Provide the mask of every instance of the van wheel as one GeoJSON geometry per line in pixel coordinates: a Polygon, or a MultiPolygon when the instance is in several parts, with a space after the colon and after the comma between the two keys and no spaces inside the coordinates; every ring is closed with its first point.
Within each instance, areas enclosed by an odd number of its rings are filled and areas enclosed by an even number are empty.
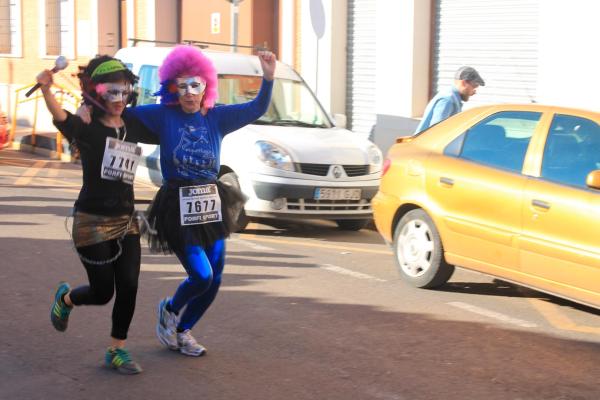
{"type": "Polygon", "coordinates": [[[414,287],[425,288],[434,288],[445,284],[450,278],[454,271],[454,266],[447,263],[444,258],[443,246],[437,229],[433,221],[426,212],[421,209],[415,209],[405,214],[396,226],[394,233],[393,244],[396,262],[402,279],[414,287]]]}
{"type": "Polygon", "coordinates": [[[339,228],[339,229],[349,231],[357,231],[363,228],[368,224],[369,220],[355,220],[349,219],[351,220],[337,220],[335,221],[339,228]]]}

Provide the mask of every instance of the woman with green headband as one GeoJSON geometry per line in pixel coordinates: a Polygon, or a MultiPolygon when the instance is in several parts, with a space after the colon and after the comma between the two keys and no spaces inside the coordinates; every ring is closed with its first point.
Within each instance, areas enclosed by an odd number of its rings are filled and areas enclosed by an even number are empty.
{"type": "Polygon", "coordinates": [[[134,212],[133,180],[141,152],[137,142],[158,144],[158,138],[135,119],[122,115],[124,108],[131,100],[132,86],[138,78],[119,61],[108,56],[100,56],[93,59],[78,75],[85,103],[92,107],[92,119],[90,124],[84,124],[80,118],[62,109],[51,92],[52,72],[47,69],[37,76],[48,109],[53,117],[55,126],[71,141],[75,141],[79,147],[83,173],[83,184],[75,204],[72,234],[75,248],[87,272],[89,284],[71,289],[67,282],[60,282],[51,309],[51,321],[55,329],[62,332],[66,330],[70,312],[74,306],[87,305],[102,305],[108,303],[116,292],[112,315],[111,343],[105,355],[105,364],[121,373],[134,374],[141,372],[141,368],[131,357],[125,346],[128,330],[134,313],[140,267],[141,254],[139,228],[134,212]]]}

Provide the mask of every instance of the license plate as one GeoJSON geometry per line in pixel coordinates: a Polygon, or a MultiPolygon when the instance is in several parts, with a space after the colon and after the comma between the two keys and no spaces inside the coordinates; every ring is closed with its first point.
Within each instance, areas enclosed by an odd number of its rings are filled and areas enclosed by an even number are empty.
{"type": "Polygon", "coordinates": [[[316,188],[314,195],[314,199],[319,200],[361,200],[361,189],[330,188],[316,188]]]}

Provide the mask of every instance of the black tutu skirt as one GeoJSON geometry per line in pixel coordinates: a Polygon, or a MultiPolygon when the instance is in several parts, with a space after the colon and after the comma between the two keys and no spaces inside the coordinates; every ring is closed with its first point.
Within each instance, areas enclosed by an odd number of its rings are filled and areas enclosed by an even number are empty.
{"type": "Polygon", "coordinates": [[[219,239],[226,238],[238,229],[237,222],[240,214],[247,199],[240,189],[235,174],[224,174],[217,182],[195,181],[168,181],[162,185],[145,213],[145,221],[140,225],[141,233],[147,239],[150,250],[155,253],[162,252],[167,254],[182,251],[185,245],[198,245],[205,248],[210,246],[219,239]],[[216,183],[221,202],[222,221],[194,225],[182,226],[180,220],[179,188],[184,186],[203,185],[208,183],[216,183]]]}

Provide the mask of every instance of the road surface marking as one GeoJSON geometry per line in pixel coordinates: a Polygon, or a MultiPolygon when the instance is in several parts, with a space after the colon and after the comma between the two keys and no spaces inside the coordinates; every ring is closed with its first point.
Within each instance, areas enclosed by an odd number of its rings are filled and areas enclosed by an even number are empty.
{"type": "Polygon", "coordinates": [[[246,234],[241,233],[240,236],[247,240],[257,241],[262,242],[270,243],[287,244],[295,246],[313,247],[318,248],[323,248],[333,250],[347,251],[351,253],[360,252],[365,253],[390,255],[394,254],[390,251],[380,250],[375,250],[356,247],[350,247],[334,245],[330,245],[318,243],[314,243],[280,239],[276,239],[257,237],[256,235],[246,234]]]}
{"type": "Polygon", "coordinates": [[[189,276],[185,275],[181,275],[183,276],[174,276],[158,277],[154,279],[161,280],[174,280],[181,281],[187,278],[189,276]]]}
{"type": "Polygon", "coordinates": [[[507,315],[490,310],[466,303],[462,302],[448,302],[449,305],[477,314],[500,321],[506,323],[519,326],[525,328],[533,328],[537,327],[537,324],[527,321],[511,317],[507,315]]]}
{"type": "Polygon", "coordinates": [[[146,264],[142,263],[140,269],[144,272],[179,272],[177,273],[185,272],[184,267],[179,264],[146,264]]]}
{"type": "Polygon", "coordinates": [[[28,185],[31,181],[40,171],[47,163],[47,161],[40,160],[37,161],[29,168],[15,181],[14,185],[28,185]]]}
{"type": "Polygon", "coordinates": [[[275,249],[270,247],[264,246],[247,240],[239,239],[230,239],[230,241],[235,243],[239,243],[248,247],[254,250],[261,251],[275,251],[275,249]]]}
{"type": "Polygon", "coordinates": [[[558,311],[557,307],[549,302],[537,299],[527,299],[539,313],[554,327],[558,329],[583,333],[590,333],[600,335],[600,327],[584,326],[575,324],[569,317],[558,311]]]}
{"type": "Polygon", "coordinates": [[[341,267],[330,264],[320,264],[320,268],[336,273],[343,275],[349,276],[360,279],[366,280],[370,280],[380,282],[387,282],[386,280],[382,279],[366,274],[354,271],[341,267]]]}

